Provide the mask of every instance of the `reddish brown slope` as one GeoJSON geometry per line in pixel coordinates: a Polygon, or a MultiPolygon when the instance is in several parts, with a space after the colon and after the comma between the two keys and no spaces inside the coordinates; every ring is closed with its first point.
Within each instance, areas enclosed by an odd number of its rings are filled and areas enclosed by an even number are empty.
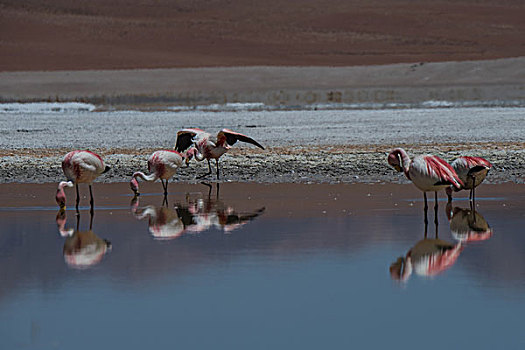
{"type": "Polygon", "coordinates": [[[525,55],[525,3],[521,0],[492,1],[484,0],[433,1],[387,0],[311,0],[293,1],[271,0],[164,0],[152,1],[130,0],[80,0],[72,2],[65,0],[0,0],[0,71],[25,70],[62,70],[259,65],[333,65],[340,66],[405,62],[489,59],[525,55]]]}

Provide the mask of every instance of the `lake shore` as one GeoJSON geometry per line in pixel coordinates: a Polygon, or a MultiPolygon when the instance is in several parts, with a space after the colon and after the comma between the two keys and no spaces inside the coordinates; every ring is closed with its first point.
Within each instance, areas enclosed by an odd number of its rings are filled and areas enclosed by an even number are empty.
{"type": "MultiPolygon", "coordinates": [[[[0,113],[0,129],[4,137],[0,140],[0,183],[20,182],[25,183],[56,182],[64,180],[60,165],[63,156],[72,149],[89,149],[101,154],[112,170],[97,180],[103,182],[128,182],[133,171],[147,171],[147,158],[154,150],[174,148],[176,130],[189,127],[199,127],[213,134],[222,128],[227,128],[249,135],[266,147],[264,151],[239,141],[221,160],[222,181],[273,183],[291,182],[310,183],[346,183],[409,182],[401,173],[396,173],[386,163],[387,154],[395,147],[404,147],[411,156],[427,153],[436,154],[449,162],[461,155],[482,156],[494,165],[486,181],[493,183],[511,182],[525,183],[525,137],[522,131],[525,115],[524,108],[434,108],[429,109],[371,110],[355,110],[228,112],[134,112],[129,111],[95,112],[0,113]]],[[[192,162],[190,169],[183,169],[174,177],[174,181],[197,182],[196,177],[207,171],[207,162],[192,162]]]]}
{"type": "Polygon", "coordinates": [[[0,72],[0,102],[82,102],[94,104],[100,110],[124,110],[128,109],[159,110],[176,107],[181,108],[196,108],[202,106],[224,106],[230,104],[249,104],[269,109],[312,109],[329,105],[338,108],[392,108],[423,107],[429,103],[445,104],[449,103],[470,106],[525,106],[525,57],[477,61],[394,64],[371,66],[336,67],[285,67],[256,66],[250,67],[220,67],[117,70],[0,72]]]}

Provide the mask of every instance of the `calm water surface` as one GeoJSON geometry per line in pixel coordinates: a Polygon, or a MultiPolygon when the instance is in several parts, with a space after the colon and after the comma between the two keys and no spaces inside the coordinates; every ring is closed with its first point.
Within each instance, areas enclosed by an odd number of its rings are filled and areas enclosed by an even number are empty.
{"type": "MultiPolygon", "coordinates": [[[[266,185],[221,183],[218,198],[216,185],[170,185],[170,195],[165,203],[158,184],[146,184],[140,200],[132,200],[127,184],[95,184],[95,212],[91,222],[88,207],[81,207],[79,219],[72,208],[60,213],[54,203],[55,185],[0,185],[0,348],[59,349],[123,348],[258,349],[281,348],[305,349],[336,348],[399,348],[419,344],[430,350],[445,346],[490,349],[498,348],[517,349],[525,347],[522,319],[525,314],[525,185],[484,185],[479,188],[474,214],[462,193],[448,207],[445,199],[439,202],[437,232],[434,223],[434,203],[430,200],[426,240],[422,196],[412,185],[266,185]]],[[[74,191],[68,191],[70,204],[74,202],[74,191]]],[[[81,206],[89,202],[83,196],[81,206]]]]}

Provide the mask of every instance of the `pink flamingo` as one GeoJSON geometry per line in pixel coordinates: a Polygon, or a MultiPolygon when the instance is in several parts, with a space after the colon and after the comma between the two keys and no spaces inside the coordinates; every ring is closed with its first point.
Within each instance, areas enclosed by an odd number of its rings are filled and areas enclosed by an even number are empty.
{"type": "Polygon", "coordinates": [[[194,153],[194,148],[190,148],[185,154],[172,150],[162,150],[156,151],[152,154],[150,156],[148,160],[148,170],[150,174],[147,175],[140,171],[133,174],[130,182],[130,186],[135,195],[139,195],[139,185],[137,179],[139,177],[146,181],[155,181],[160,178],[161,180],[164,191],[164,195],[167,195],[168,183],[169,180],[183,164],[184,162],[188,163],[194,153]]]}
{"type": "Polygon", "coordinates": [[[57,189],[56,198],[55,198],[57,203],[61,209],[64,209],[66,205],[66,197],[64,189],[64,187],[73,187],[73,183],[71,182],[67,182],[64,181],[60,182],[57,189]]]}
{"type": "MultiPolygon", "coordinates": [[[[399,172],[403,171],[407,178],[413,182],[416,187],[424,192],[425,212],[425,222],[427,221],[426,214],[428,206],[426,192],[435,191],[435,213],[437,214],[438,203],[438,196],[437,192],[452,185],[457,188],[461,188],[462,183],[455,171],[447,162],[437,156],[429,155],[420,155],[415,157],[411,160],[404,149],[400,148],[395,148],[388,156],[388,163],[399,172]]],[[[437,223],[437,215],[436,214],[435,219],[437,223]]]]}
{"type": "Polygon", "coordinates": [[[264,150],[263,146],[253,139],[245,135],[226,129],[219,131],[215,139],[210,134],[198,128],[190,128],[188,129],[184,129],[177,132],[177,138],[175,148],[178,152],[183,152],[194,144],[197,151],[195,154],[195,159],[199,161],[206,159],[209,167],[209,172],[197,178],[202,178],[211,174],[212,173],[210,159],[215,159],[216,163],[216,171],[217,179],[219,179],[219,158],[224,154],[238,141],[246,142],[254,145],[264,150]]]}
{"type": "Polygon", "coordinates": [[[463,249],[461,242],[454,244],[438,238],[438,224],[435,220],[435,238],[428,238],[428,222],[425,220],[424,239],[419,241],[408,251],[406,255],[398,258],[390,267],[390,274],[393,279],[406,282],[414,270],[418,275],[427,276],[434,276],[444,271],[449,268],[455,263],[463,249]]]}
{"type": "Polygon", "coordinates": [[[91,210],[93,209],[94,201],[92,191],[92,183],[98,176],[108,171],[110,168],[104,165],[102,158],[97,154],[87,150],[75,150],[66,154],[62,162],[62,168],[68,182],[61,182],[58,187],[56,199],[58,204],[62,206],[62,202],[65,205],[66,198],[63,189],[65,186],[72,187],[75,183],[77,196],[76,199],[76,206],[77,212],[80,199],[78,185],[80,183],[86,183],[89,185],[91,210]]]}
{"type": "Polygon", "coordinates": [[[446,189],[449,201],[452,201],[452,191],[458,191],[463,189],[470,190],[470,194],[469,198],[472,203],[475,199],[475,194],[474,192],[476,187],[483,182],[489,171],[492,166],[486,159],[479,157],[462,156],[453,161],[451,165],[458,175],[459,179],[463,182],[463,186],[454,189],[450,187],[446,189]]]}
{"type": "Polygon", "coordinates": [[[446,208],[447,217],[449,221],[450,228],[452,236],[458,241],[467,243],[486,240],[492,237],[493,233],[492,229],[482,215],[475,210],[472,201],[470,208],[452,207],[452,202],[448,201],[446,208]]]}
{"type": "Polygon", "coordinates": [[[434,239],[429,239],[425,238],[414,245],[405,256],[398,258],[396,262],[392,263],[390,267],[390,273],[392,278],[396,280],[407,281],[414,270],[418,275],[428,276],[434,276],[450,268],[457,260],[463,248],[461,243],[454,244],[445,241],[438,238],[434,239]]]}

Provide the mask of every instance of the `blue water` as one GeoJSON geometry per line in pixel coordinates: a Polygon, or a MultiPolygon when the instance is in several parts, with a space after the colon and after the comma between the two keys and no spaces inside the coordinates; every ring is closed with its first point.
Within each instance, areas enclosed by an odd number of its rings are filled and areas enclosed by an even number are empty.
{"type": "MultiPolygon", "coordinates": [[[[305,349],[336,348],[412,348],[416,344],[427,349],[444,348],[517,349],[525,347],[522,318],[525,313],[525,247],[524,224],[525,186],[517,186],[514,192],[498,193],[498,186],[493,186],[490,194],[478,191],[477,211],[490,225],[494,235],[485,240],[465,244],[457,260],[440,274],[428,278],[414,273],[404,282],[392,280],[389,266],[424,237],[422,204],[411,186],[326,186],[342,201],[357,188],[365,187],[370,197],[337,206],[300,185],[289,200],[289,212],[282,211],[279,193],[267,186],[268,197],[259,187],[256,194],[228,192],[227,184],[223,184],[227,193],[220,202],[208,202],[203,190],[201,214],[215,217],[225,213],[238,219],[244,215],[244,224],[228,232],[217,222],[197,233],[196,214],[188,215],[192,208],[179,193],[171,198],[166,213],[173,213],[177,206],[185,231],[173,239],[158,239],[149,229],[150,224],[160,223],[149,217],[138,219],[137,215],[149,205],[158,209],[162,202],[162,196],[146,196],[134,207],[128,205],[130,197],[108,195],[95,210],[92,231],[97,237],[111,242],[111,247],[94,264],[80,267],[68,264],[62,252],[67,238],[57,232],[56,210],[31,202],[31,210],[5,205],[0,212],[0,341],[3,349],[181,348],[200,349],[258,349],[281,348],[305,349]],[[406,194],[384,194],[392,188],[409,189],[406,194]],[[319,206],[319,211],[303,207],[305,200],[319,206]]],[[[77,231],[75,211],[67,210],[65,227],[76,231],[89,232],[89,210],[82,210],[77,231]]],[[[455,243],[445,212],[445,203],[439,202],[439,239],[455,243]]],[[[428,237],[434,238],[433,202],[430,201],[428,237]]],[[[454,205],[468,208],[468,202],[459,199],[454,205]]],[[[3,197],[9,197],[5,185],[3,197]]]]}

